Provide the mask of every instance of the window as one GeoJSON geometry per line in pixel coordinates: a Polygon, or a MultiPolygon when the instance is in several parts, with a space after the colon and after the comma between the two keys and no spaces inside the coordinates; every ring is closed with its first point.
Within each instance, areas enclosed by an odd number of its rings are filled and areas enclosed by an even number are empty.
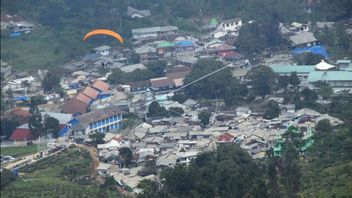
{"type": "Polygon", "coordinates": [[[114,121],[114,118],[112,117],[109,118],[110,122],[110,123],[114,121]]]}

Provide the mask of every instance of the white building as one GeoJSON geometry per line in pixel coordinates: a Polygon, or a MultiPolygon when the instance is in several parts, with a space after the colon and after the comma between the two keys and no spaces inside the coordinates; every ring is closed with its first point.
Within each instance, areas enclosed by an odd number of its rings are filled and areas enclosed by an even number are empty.
{"type": "Polygon", "coordinates": [[[173,34],[177,34],[178,32],[178,27],[174,26],[160,26],[162,27],[156,26],[158,27],[140,28],[136,29],[132,29],[132,38],[136,40],[140,39],[157,37],[159,36],[173,34]]]}
{"type": "Polygon", "coordinates": [[[242,24],[242,19],[240,18],[236,18],[232,19],[226,20],[221,23],[220,24],[217,28],[218,31],[229,32],[235,32],[239,30],[241,28],[242,24]]]}
{"type": "Polygon", "coordinates": [[[102,45],[104,46],[100,46],[93,49],[93,51],[97,54],[99,54],[103,56],[108,56],[110,53],[111,47],[106,45],[102,45]]]}

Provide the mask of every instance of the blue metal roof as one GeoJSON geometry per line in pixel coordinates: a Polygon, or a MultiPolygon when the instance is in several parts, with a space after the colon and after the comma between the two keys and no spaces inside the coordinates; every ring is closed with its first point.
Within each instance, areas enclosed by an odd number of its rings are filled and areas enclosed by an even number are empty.
{"type": "Polygon", "coordinates": [[[194,46],[193,42],[191,41],[185,40],[183,41],[179,41],[175,43],[175,46],[180,47],[189,47],[194,46]]]}
{"type": "Polygon", "coordinates": [[[324,46],[319,45],[315,45],[317,46],[313,46],[304,48],[297,48],[292,51],[294,55],[298,55],[298,54],[310,52],[311,53],[321,55],[325,58],[329,58],[328,54],[324,46]]]}

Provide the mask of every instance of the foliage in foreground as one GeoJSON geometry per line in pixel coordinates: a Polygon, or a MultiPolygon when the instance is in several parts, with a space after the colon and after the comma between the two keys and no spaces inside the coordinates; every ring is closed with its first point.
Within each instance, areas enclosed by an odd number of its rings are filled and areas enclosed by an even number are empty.
{"type": "Polygon", "coordinates": [[[1,197],[49,197],[47,198],[56,197],[121,197],[116,190],[112,188],[108,188],[104,185],[100,186],[93,180],[89,176],[91,172],[91,159],[88,151],[81,149],[73,148],[75,149],[66,150],[57,155],[46,158],[26,167],[19,170],[25,174],[3,189],[1,189],[1,197]]]}

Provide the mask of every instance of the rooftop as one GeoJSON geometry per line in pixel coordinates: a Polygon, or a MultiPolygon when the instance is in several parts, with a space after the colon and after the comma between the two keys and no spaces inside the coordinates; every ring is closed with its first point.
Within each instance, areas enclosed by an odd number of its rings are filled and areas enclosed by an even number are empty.
{"type": "Polygon", "coordinates": [[[352,71],[312,71],[314,72],[310,72],[308,76],[308,82],[325,81],[352,81],[352,71]]]}
{"type": "Polygon", "coordinates": [[[304,32],[304,33],[292,36],[289,37],[289,38],[292,42],[295,45],[299,45],[311,42],[315,42],[318,41],[313,34],[314,33],[308,32],[304,32]]]}
{"type": "Polygon", "coordinates": [[[175,31],[178,31],[178,27],[174,26],[156,26],[156,27],[140,28],[136,29],[132,29],[132,34],[144,33],[157,32],[175,31]]]}
{"type": "Polygon", "coordinates": [[[276,73],[285,73],[290,74],[291,72],[304,73],[308,73],[316,70],[314,65],[295,65],[279,64],[275,64],[273,65],[269,65],[270,68],[276,73]]]}

